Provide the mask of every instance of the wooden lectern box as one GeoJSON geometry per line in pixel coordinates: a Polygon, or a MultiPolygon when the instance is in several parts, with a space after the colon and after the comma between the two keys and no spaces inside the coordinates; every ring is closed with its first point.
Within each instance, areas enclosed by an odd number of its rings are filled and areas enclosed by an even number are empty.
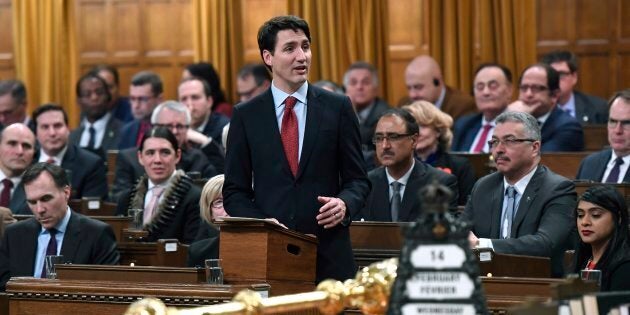
{"type": "Polygon", "coordinates": [[[313,290],[316,272],[316,261],[317,241],[315,237],[289,230],[264,220],[245,218],[226,218],[226,220],[218,223],[220,230],[220,256],[224,272],[224,277],[227,283],[237,283],[261,281],[271,284],[272,295],[277,295],[286,290],[292,293],[303,291],[313,290]]]}

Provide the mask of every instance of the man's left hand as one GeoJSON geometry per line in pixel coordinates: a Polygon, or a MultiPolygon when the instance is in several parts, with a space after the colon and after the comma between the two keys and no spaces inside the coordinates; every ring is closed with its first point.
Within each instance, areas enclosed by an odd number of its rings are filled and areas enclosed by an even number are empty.
{"type": "Polygon", "coordinates": [[[324,205],[319,209],[319,215],[316,216],[319,225],[322,225],[326,229],[332,228],[342,222],[345,217],[346,211],[346,206],[344,201],[338,198],[332,197],[327,197],[319,196],[318,201],[324,205]]]}

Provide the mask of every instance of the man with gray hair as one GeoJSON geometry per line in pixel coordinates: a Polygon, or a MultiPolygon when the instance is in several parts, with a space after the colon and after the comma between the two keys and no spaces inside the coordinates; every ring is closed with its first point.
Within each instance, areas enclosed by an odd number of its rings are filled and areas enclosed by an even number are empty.
{"type": "Polygon", "coordinates": [[[573,234],[575,233],[573,217],[577,197],[574,185],[570,180],[554,173],[543,165],[539,165],[541,148],[541,135],[537,120],[532,115],[521,112],[505,112],[497,117],[495,130],[489,144],[492,155],[496,163],[497,172],[481,178],[474,186],[464,212],[463,216],[473,224],[469,239],[471,247],[489,247],[498,253],[550,257],[552,265],[551,275],[558,277],[563,275],[562,263],[564,251],[570,247],[573,234]]]}
{"type": "MultiPolygon", "coordinates": [[[[182,156],[176,167],[186,172],[199,172],[202,177],[209,178],[218,174],[217,167],[223,169],[223,163],[218,167],[211,163],[203,152],[195,148],[189,147],[187,143],[187,132],[190,127],[191,117],[190,112],[184,104],[171,100],[169,100],[158,105],[153,112],[151,118],[151,122],[154,127],[164,127],[169,129],[177,139],[179,145],[182,150],[182,156]]],[[[145,172],[138,160],[136,146],[119,152],[117,159],[115,181],[112,193],[114,201],[120,201],[121,194],[131,187],[145,172]]]]}
{"type": "Polygon", "coordinates": [[[30,117],[26,116],[27,98],[26,89],[23,82],[16,80],[2,80],[0,83],[0,130],[9,125],[15,123],[22,123],[28,126],[34,132],[34,124],[30,117]]]}

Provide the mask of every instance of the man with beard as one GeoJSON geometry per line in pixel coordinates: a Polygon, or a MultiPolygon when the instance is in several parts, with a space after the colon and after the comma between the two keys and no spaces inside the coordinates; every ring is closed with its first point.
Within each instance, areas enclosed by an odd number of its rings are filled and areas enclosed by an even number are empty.
{"type": "Polygon", "coordinates": [[[540,165],[541,136],[538,123],[533,116],[520,112],[505,112],[497,117],[495,130],[489,144],[498,172],[485,176],[476,182],[462,217],[474,223],[469,238],[471,247],[489,247],[498,253],[550,257],[552,266],[551,274],[557,277],[562,276],[564,251],[570,248],[576,226],[573,217],[577,197],[573,182],[554,173],[545,166],[540,165]]]}

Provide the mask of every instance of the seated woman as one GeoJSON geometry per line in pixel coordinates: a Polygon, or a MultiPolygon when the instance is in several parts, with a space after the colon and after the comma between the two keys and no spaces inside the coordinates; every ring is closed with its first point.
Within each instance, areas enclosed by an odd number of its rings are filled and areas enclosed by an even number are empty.
{"type": "Polygon", "coordinates": [[[229,216],[223,207],[222,191],[224,180],[224,175],[218,175],[211,178],[204,186],[202,190],[201,197],[199,201],[201,222],[197,236],[195,240],[190,246],[188,252],[188,266],[193,267],[197,266],[200,267],[204,266],[205,259],[219,258],[219,229],[212,223],[217,219],[229,216]]]}
{"type": "Polygon", "coordinates": [[[580,198],[576,211],[576,221],[580,239],[575,252],[574,272],[579,273],[582,269],[601,270],[602,274],[600,291],[615,291],[630,290],[630,241],[630,234],[628,226],[628,209],[624,198],[613,186],[597,185],[589,188],[580,198]]]}
{"type": "Polygon", "coordinates": [[[148,241],[155,241],[159,239],[177,238],[182,243],[189,244],[193,241],[197,233],[199,225],[199,206],[200,190],[182,170],[176,170],[176,165],[181,157],[181,151],[178,145],[178,141],[168,128],[158,127],[145,132],[138,150],[138,159],[146,174],[142,175],[133,189],[124,192],[123,196],[129,196],[129,198],[122,198],[118,205],[118,214],[126,214],[131,209],[143,209],[143,229],[149,232],[148,241]]]}
{"type": "Polygon", "coordinates": [[[450,155],[447,151],[450,146],[453,135],[451,129],[454,120],[447,114],[440,110],[431,103],[426,101],[417,101],[409,105],[406,105],[402,107],[414,116],[420,128],[419,136],[417,142],[415,152],[417,158],[426,163],[456,176],[458,181],[459,196],[458,205],[465,205],[476,180],[474,174],[471,164],[466,158],[450,155]]]}

